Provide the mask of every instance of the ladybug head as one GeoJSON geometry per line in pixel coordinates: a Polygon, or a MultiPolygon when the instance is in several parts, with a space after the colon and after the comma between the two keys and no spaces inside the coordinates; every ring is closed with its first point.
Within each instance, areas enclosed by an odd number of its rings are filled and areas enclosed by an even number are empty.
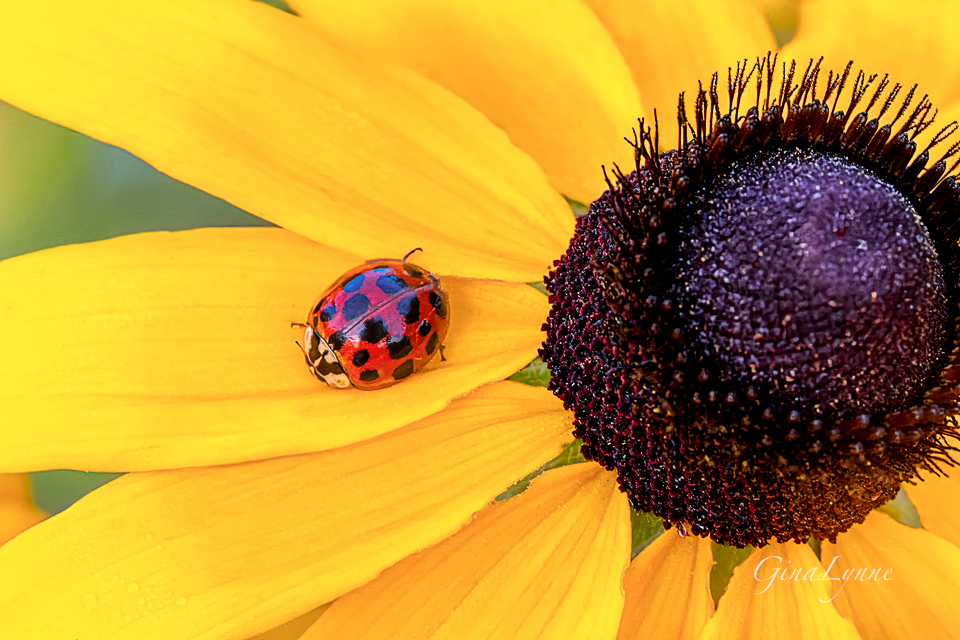
{"type": "Polygon", "coordinates": [[[305,330],[304,341],[304,355],[311,372],[318,378],[335,388],[351,388],[350,381],[334,351],[326,341],[313,327],[308,325],[305,330]]]}

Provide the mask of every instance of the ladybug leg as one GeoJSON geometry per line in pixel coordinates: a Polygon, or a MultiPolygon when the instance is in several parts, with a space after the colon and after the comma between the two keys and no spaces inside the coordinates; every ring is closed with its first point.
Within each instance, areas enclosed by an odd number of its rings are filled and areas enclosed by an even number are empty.
{"type": "Polygon", "coordinates": [[[306,349],[298,342],[300,341],[295,341],[295,344],[299,347],[303,354],[308,367],[311,367],[311,372],[313,366],[308,353],[306,349]]]}
{"type": "Polygon", "coordinates": [[[444,345],[440,344],[439,347],[441,362],[447,361],[446,360],[444,353],[444,345]]]}
{"type": "Polygon", "coordinates": [[[408,252],[403,258],[402,261],[404,264],[406,263],[408,258],[414,253],[418,251],[422,251],[422,248],[417,247],[408,252]]]}
{"type": "MultiPolygon", "coordinates": [[[[307,364],[310,368],[313,373],[314,370],[314,362],[312,362],[308,349],[301,345],[299,341],[295,341],[295,344],[299,347],[303,354],[307,364]]],[[[298,327],[307,329],[311,326],[303,323],[291,322],[290,327],[298,327]]],[[[305,342],[310,342],[305,340],[305,342]]]]}

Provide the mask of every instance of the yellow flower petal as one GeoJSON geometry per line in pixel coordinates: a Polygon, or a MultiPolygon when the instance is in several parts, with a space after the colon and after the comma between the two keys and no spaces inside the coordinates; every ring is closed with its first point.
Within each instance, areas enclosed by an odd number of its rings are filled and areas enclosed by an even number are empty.
{"type": "Polygon", "coordinates": [[[0,474],[0,546],[44,519],[44,515],[32,505],[28,476],[19,474],[0,474]]]}
{"type": "Polygon", "coordinates": [[[333,603],[328,603],[319,607],[280,626],[265,632],[257,634],[246,639],[247,640],[297,640],[302,637],[305,632],[329,607],[333,603]]]}
{"type": "Polygon", "coordinates": [[[904,483],[903,488],[916,509],[923,527],[929,531],[954,544],[960,546],[960,495],[960,469],[953,467],[944,469],[946,476],[925,475],[924,480],[915,485],[904,483]]]}
{"type": "Polygon", "coordinates": [[[330,37],[341,39],[361,50],[404,63],[455,92],[484,113],[542,166],[557,190],[578,201],[591,203],[607,188],[600,166],[617,162],[629,172],[633,167],[633,150],[624,140],[641,114],[640,103],[628,67],[604,27],[580,0],[549,0],[465,2],[461,0],[376,0],[361,3],[330,0],[297,0],[290,5],[330,37]]]}
{"type": "Polygon", "coordinates": [[[903,3],[890,0],[846,0],[842,2],[826,1],[802,1],[797,34],[784,48],[784,56],[795,57],[801,61],[824,56],[824,69],[841,69],[851,60],[860,68],[869,73],[890,73],[893,80],[910,86],[919,82],[919,97],[928,92],[938,108],[960,97],[960,43],[957,39],[955,25],[960,18],[960,5],[950,0],[920,0],[910,3],[908,11],[903,3]]]}
{"type": "MultiPolygon", "coordinates": [[[[271,629],[370,581],[384,568],[451,535],[508,484],[557,453],[569,438],[570,421],[560,402],[545,390],[503,381],[453,403],[446,411],[381,438],[339,450],[230,466],[128,474],[91,493],[70,508],[0,548],[0,618],[6,638],[109,638],[113,640],[208,640],[245,637],[271,629]]],[[[609,563],[610,548],[595,551],[609,563]]]]}
{"type": "Polygon", "coordinates": [[[702,640],[725,640],[729,638],[775,638],[779,640],[805,640],[812,637],[821,640],[847,640],[860,638],[852,623],[841,616],[829,601],[829,582],[820,580],[825,571],[809,546],[788,543],[771,545],[754,551],[745,562],[736,568],[714,616],[707,623],[702,636],[702,640]]]}
{"type": "MultiPolygon", "coordinates": [[[[712,73],[720,72],[722,81],[726,83],[726,69],[745,58],[752,60],[776,48],[771,30],[758,4],[747,0],[692,0],[681,2],[647,2],[640,5],[630,0],[585,0],[610,32],[631,68],[651,125],[653,109],[657,110],[663,149],[676,148],[677,130],[676,112],[679,92],[685,91],[690,95],[697,87],[698,80],[708,84],[712,73]]],[[[688,105],[688,115],[692,116],[692,105],[688,105]]]]}
{"type": "Polygon", "coordinates": [[[642,638],[669,638],[697,640],[705,624],[715,610],[710,590],[710,573],[714,563],[711,540],[697,537],[682,538],[671,530],[657,538],[634,559],[624,576],[625,604],[618,635],[618,640],[630,640],[642,638]]]}
{"type": "Polygon", "coordinates": [[[826,567],[837,558],[830,576],[842,578],[833,582],[832,595],[838,611],[853,621],[864,638],[877,638],[956,637],[956,597],[960,590],[960,548],[926,531],[901,525],[888,516],[873,511],[863,524],[856,525],[838,538],[837,544],[823,543],[821,557],[826,567]]]}
{"type": "Polygon", "coordinates": [[[435,84],[399,67],[377,65],[325,42],[306,21],[255,2],[170,0],[93,0],[81,3],[53,0],[49,2],[6,4],[0,20],[0,57],[17,63],[0,65],[0,98],[28,111],[132,151],[166,173],[223,198],[252,213],[359,258],[402,255],[414,247],[423,247],[440,273],[528,282],[539,280],[565,248],[574,227],[569,207],[550,185],[538,166],[510,143],[506,135],[466,103],[435,84]]]}
{"type": "MultiPolygon", "coordinates": [[[[58,468],[123,471],[228,463],[333,448],[372,437],[439,411],[452,399],[487,382],[506,377],[533,359],[542,340],[540,328],[548,310],[547,297],[526,285],[445,277],[442,283],[450,298],[451,326],[445,345],[445,363],[436,358],[427,369],[394,387],[371,392],[332,389],[310,375],[296,341],[302,341],[303,330],[289,324],[303,320],[319,294],[355,261],[282,229],[252,229],[215,229],[134,235],[96,243],[57,248],[0,262],[0,405],[5,409],[0,424],[0,468],[7,470],[58,468]]],[[[432,270],[432,255],[418,261],[432,270]]]]}
{"type": "MultiPolygon", "coordinates": [[[[960,495],[960,466],[949,466],[943,465],[943,475],[923,474],[923,479],[915,484],[903,483],[903,489],[917,510],[923,528],[960,547],[960,504],[957,499],[960,495]]],[[[960,448],[960,438],[946,438],[949,445],[960,448]]],[[[956,464],[960,465],[960,453],[956,451],[949,454],[956,464]]]]}
{"type": "Polygon", "coordinates": [[[580,464],[545,473],[519,496],[486,508],[465,529],[447,541],[401,562],[370,584],[339,599],[302,638],[309,640],[324,638],[351,639],[453,638],[457,640],[497,638],[557,638],[565,640],[613,637],[624,604],[619,582],[629,559],[630,521],[626,496],[617,490],[616,477],[593,464],[580,464]]]}

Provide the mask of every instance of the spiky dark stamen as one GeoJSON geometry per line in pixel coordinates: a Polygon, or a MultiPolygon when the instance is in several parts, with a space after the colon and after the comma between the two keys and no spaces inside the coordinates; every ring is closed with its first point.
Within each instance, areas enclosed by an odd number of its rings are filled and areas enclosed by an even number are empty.
{"type": "Polygon", "coordinates": [[[584,440],[583,454],[616,471],[634,506],[701,535],[738,546],[812,537],[831,540],[896,494],[902,481],[916,481],[918,469],[936,473],[950,461],[947,437],[958,433],[951,419],[960,396],[960,338],[957,285],[960,268],[960,187],[948,165],[960,148],[952,143],[929,168],[933,150],[943,148],[957,129],[956,122],[942,129],[917,153],[918,139],[936,116],[927,95],[916,102],[916,86],[909,88],[894,111],[903,88],[885,76],[829,72],[822,87],[820,61],[811,61],[798,77],[796,62],[779,66],[773,55],[728,71],[725,110],[721,108],[718,75],[698,91],[690,121],[683,94],[678,101],[678,148],[661,154],[657,124],[634,131],[636,170],[627,175],[614,165],[608,190],[579,222],[571,247],[546,280],[553,306],[541,355],[553,373],[552,389],[576,415],[576,435],[584,440]]]}

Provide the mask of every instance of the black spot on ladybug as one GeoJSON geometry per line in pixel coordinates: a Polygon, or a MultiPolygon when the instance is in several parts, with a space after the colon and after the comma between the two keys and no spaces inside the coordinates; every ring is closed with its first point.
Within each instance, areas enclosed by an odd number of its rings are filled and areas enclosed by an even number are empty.
{"type": "Polygon", "coordinates": [[[389,335],[389,329],[380,316],[364,321],[359,333],[359,338],[364,341],[374,344],[379,342],[389,335]]]}
{"type": "Polygon", "coordinates": [[[370,353],[365,349],[356,352],[353,357],[352,361],[354,366],[359,367],[363,366],[369,359],[370,353]]]}
{"type": "Polygon", "coordinates": [[[375,369],[369,369],[371,370],[366,370],[360,373],[359,379],[363,382],[371,382],[377,380],[379,377],[379,372],[375,369]]]}
{"type": "Polygon", "coordinates": [[[347,299],[343,306],[342,314],[346,321],[351,321],[361,316],[368,310],[370,302],[367,296],[358,293],[347,299]]]}
{"type": "Polygon", "coordinates": [[[341,347],[342,347],[346,340],[346,334],[341,330],[335,332],[329,337],[327,341],[330,347],[335,351],[339,351],[341,347]]]}
{"type": "Polygon", "coordinates": [[[429,320],[424,319],[420,324],[418,328],[418,332],[421,337],[426,337],[432,329],[432,327],[429,320]]]}
{"type": "Polygon", "coordinates": [[[418,279],[422,279],[424,275],[424,272],[417,268],[407,264],[404,268],[405,273],[413,277],[418,279]]]}
{"type": "Polygon", "coordinates": [[[333,374],[344,374],[344,371],[340,363],[334,358],[322,358],[316,362],[315,365],[317,375],[322,377],[333,374]]]}
{"type": "Polygon", "coordinates": [[[328,305],[322,309],[319,314],[319,318],[321,322],[327,323],[335,317],[336,313],[336,307],[332,305],[328,305]]]}
{"type": "Polygon", "coordinates": [[[408,286],[404,281],[395,275],[385,275],[379,277],[376,282],[376,285],[386,294],[396,294],[408,286]]]}
{"type": "Polygon", "coordinates": [[[420,306],[418,297],[415,295],[411,295],[404,298],[397,303],[397,311],[404,319],[407,324],[412,324],[417,322],[420,318],[420,306]]]}
{"type": "Polygon", "coordinates": [[[435,291],[429,291],[429,300],[435,311],[440,318],[446,318],[446,307],[443,298],[435,291]]]}
{"type": "Polygon", "coordinates": [[[405,357],[411,352],[412,348],[411,340],[405,335],[397,339],[388,340],[387,346],[390,357],[395,360],[405,357]]]}
{"type": "Polygon", "coordinates": [[[397,380],[400,380],[412,374],[414,370],[414,364],[412,359],[409,359],[400,364],[393,372],[392,377],[397,380]]]}
{"type": "Polygon", "coordinates": [[[426,351],[428,355],[432,354],[436,350],[439,341],[438,334],[434,333],[430,338],[426,346],[426,351]]]}
{"type": "Polygon", "coordinates": [[[343,291],[350,293],[356,292],[361,287],[363,283],[365,278],[365,274],[361,273],[343,285],[343,291]]]}

